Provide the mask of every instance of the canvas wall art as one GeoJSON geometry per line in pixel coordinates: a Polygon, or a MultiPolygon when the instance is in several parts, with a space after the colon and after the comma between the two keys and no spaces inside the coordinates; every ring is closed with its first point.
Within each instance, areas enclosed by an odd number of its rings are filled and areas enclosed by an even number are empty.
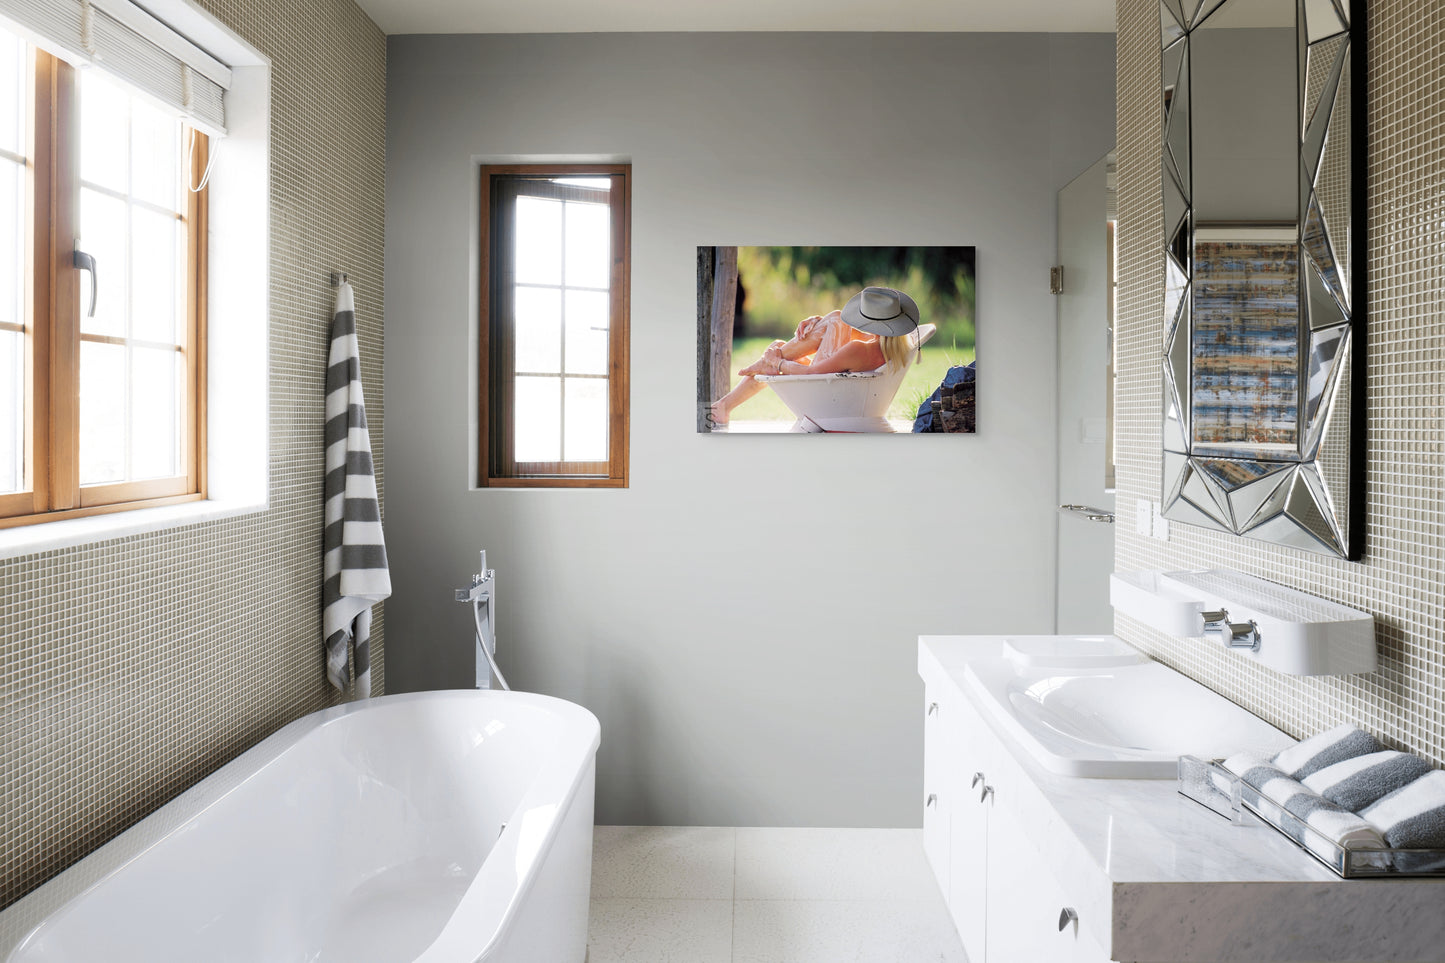
{"type": "Polygon", "coordinates": [[[1192,440],[1196,449],[1248,447],[1293,451],[1297,445],[1300,377],[1298,284],[1299,280],[1298,243],[1294,238],[1258,228],[1208,231],[1202,226],[1196,231],[1194,312],[1193,317],[1192,440]]]}
{"type": "Polygon", "coordinates": [[[707,247],[697,248],[697,431],[708,433],[972,433],[976,431],[975,249],[971,247],[707,247]]]}

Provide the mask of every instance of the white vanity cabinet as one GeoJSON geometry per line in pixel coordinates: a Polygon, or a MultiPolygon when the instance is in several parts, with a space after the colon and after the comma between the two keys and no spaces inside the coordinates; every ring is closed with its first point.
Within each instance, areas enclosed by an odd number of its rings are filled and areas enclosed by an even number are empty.
{"type": "Polygon", "coordinates": [[[1109,957],[1079,926],[1077,909],[1033,842],[1017,805],[1023,778],[972,705],[942,679],[925,679],[925,780],[924,847],[971,963],[1101,963],[1109,957]]]}

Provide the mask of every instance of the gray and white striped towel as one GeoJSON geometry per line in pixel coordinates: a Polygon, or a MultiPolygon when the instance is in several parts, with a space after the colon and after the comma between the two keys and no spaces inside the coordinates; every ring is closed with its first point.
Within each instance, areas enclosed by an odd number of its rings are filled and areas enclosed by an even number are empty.
{"type": "Polygon", "coordinates": [[[1303,780],[1326,767],[1343,760],[1383,750],[1384,746],[1371,735],[1351,724],[1342,724],[1311,737],[1281,751],[1273,759],[1272,763],[1296,780],[1303,780]]]}
{"type": "Polygon", "coordinates": [[[1361,815],[1381,830],[1391,846],[1402,848],[1445,848],[1445,771],[1432,770],[1403,787],[1385,796],[1364,810],[1361,815]]]}
{"type": "Polygon", "coordinates": [[[391,590],[360,375],[359,346],[355,331],[354,295],[350,284],[342,282],[338,290],[326,380],[323,630],[328,680],[340,690],[350,682],[347,650],[354,650],[357,698],[370,696],[369,641],[372,605],[390,596],[391,590]]]}
{"type": "Polygon", "coordinates": [[[1431,771],[1432,767],[1421,758],[1412,754],[1390,750],[1383,750],[1334,763],[1302,780],[1305,786],[1346,809],[1358,812],[1431,771]]]}
{"type": "Polygon", "coordinates": [[[1254,753],[1245,752],[1225,760],[1224,767],[1237,775],[1258,793],[1258,809],[1268,820],[1329,861],[1333,861],[1333,847],[1296,829],[1282,814],[1286,813],[1304,823],[1327,840],[1344,849],[1383,849],[1387,845],[1380,832],[1366,820],[1330,802],[1303,784],[1289,777],[1272,762],[1254,753]]]}

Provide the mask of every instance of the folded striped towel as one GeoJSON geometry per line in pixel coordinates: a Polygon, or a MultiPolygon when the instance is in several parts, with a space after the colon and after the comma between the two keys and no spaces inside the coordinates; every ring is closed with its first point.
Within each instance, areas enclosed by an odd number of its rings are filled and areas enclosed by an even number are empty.
{"type": "MultiPolygon", "coordinates": [[[[1271,762],[1267,757],[1251,751],[1242,751],[1222,761],[1222,767],[1257,788],[1265,782],[1277,777],[1282,777],[1287,775],[1271,762]]],[[[1230,788],[1225,778],[1216,772],[1211,772],[1211,780],[1215,788],[1225,795],[1230,795],[1230,788]]]]}
{"type": "Polygon", "coordinates": [[[1351,812],[1358,812],[1431,771],[1431,766],[1421,758],[1408,753],[1385,750],[1336,762],[1303,780],[1305,786],[1351,812]]]}
{"type": "MultiPolygon", "coordinates": [[[[1387,845],[1386,839],[1377,828],[1359,815],[1351,812],[1306,789],[1289,797],[1283,804],[1285,811],[1331,842],[1346,850],[1361,849],[1384,849],[1387,845]]],[[[1308,847],[1328,858],[1331,849],[1305,834],[1300,834],[1308,847]]]]}
{"type": "Polygon", "coordinates": [[[1273,763],[1294,779],[1301,780],[1330,765],[1350,758],[1380,751],[1386,748],[1371,735],[1351,724],[1343,724],[1302,741],[1278,753],[1273,759],[1273,763]]]}
{"type": "Polygon", "coordinates": [[[369,641],[372,605],[390,596],[391,589],[360,376],[359,346],[355,331],[354,297],[350,284],[342,283],[338,291],[326,380],[325,429],[323,632],[328,678],[333,686],[344,690],[350,680],[349,654],[354,656],[357,698],[370,696],[369,641]]]}
{"type": "Polygon", "coordinates": [[[1385,839],[1391,846],[1408,849],[1445,848],[1445,771],[1432,770],[1401,788],[1383,797],[1362,811],[1360,815],[1384,833],[1385,839]]]}
{"type": "Polygon", "coordinates": [[[1345,849],[1383,849],[1386,844],[1379,831],[1362,818],[1329,801],[1296,780],[1290,778],[1272,762],[1255,753],[1243,752],[1224,761],[1224,767],[1237,775],[1257,793],[1257,798],[1246,797],[1266,819],[1289,832],[1298,841],[1332,862],[1332,847],[1318,838],[1297,830],[1295,823],[1283,814],[1304,823],[1327,840],[1345,849]]]}
{"type": "Polygon", "coordinates": [[[1253,785],[1258,786],[1270,779],[1288,775],[1284,771],[1267,757],[1252,751],[1242,751],[1224,760],[1222,766],[1253,785]]]}

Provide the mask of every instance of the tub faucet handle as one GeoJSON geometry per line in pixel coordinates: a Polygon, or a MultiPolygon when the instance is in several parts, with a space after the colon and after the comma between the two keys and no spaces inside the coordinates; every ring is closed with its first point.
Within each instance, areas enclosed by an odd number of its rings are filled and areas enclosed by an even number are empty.
{"type": "Polygon", "coordinates": [[[1208,631],[1226,623],[1229,617],[1228,611],[1222,608],[1218,610],[1206,611],[1201,611],[1200,615],[1206,631],[1208,631]]]}

